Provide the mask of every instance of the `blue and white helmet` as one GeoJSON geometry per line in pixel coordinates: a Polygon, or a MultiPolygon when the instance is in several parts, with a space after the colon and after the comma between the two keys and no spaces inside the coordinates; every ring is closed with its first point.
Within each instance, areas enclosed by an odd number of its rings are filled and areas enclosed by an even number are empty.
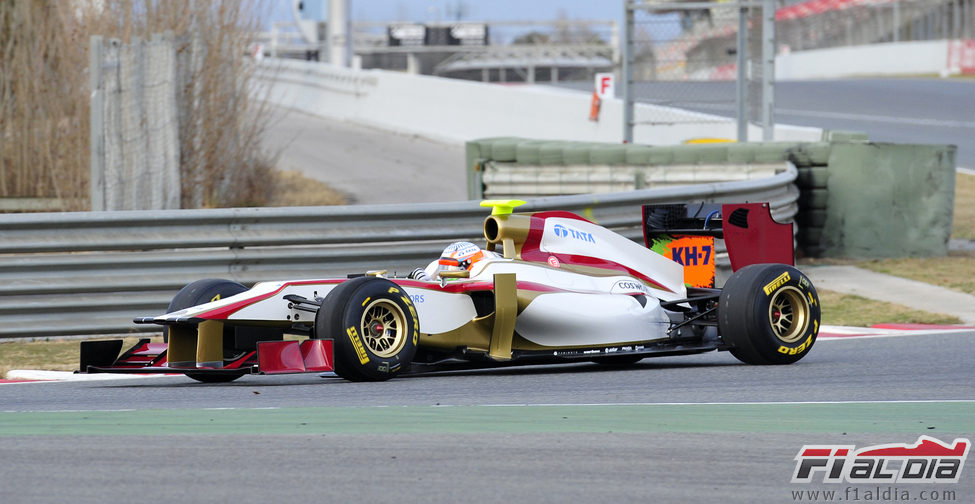
{"type": "Polygon", "coordinates": [[[438,262],[440,266],[437,271],[455,271],[470,270],[473,265],[485,257],[484,252],[475,244],[468,242],[455,242],[445,248],[438,262]]]}

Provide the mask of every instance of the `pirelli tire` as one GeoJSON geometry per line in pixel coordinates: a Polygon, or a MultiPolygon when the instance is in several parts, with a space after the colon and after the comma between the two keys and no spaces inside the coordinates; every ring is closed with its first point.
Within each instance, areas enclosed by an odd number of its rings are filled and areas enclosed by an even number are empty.
{"type": "MultiPolygon", "coordinates": [[[[225,279],[208,278],[195,281],[183,287],[172,299],[167,311],[169,313],[232,296],[248,290],[243,284],[225,279]]],[[[185,373],[189,378],[205,383],[223,383],[233,381],[246,373],[242,371],[238,373],[228,374],[185,373]]],[[[232,347],[234,332],[233,327],[226,326],[224,330],[224,349],[232,347]]],[[[163,329],[164,342],[168,342],[168,328],[163,329]]]]}
{"type": "Polygon", "coordinates": [[[742,362],[759,365],[776,364],[792,364],[807,355],[817,338],[820,323],[821,307],[817,293],[810,279],[794,267],[782,264],[757,264],[747,266],[734,273],[727,281],[720,296],[718,309],[719,331],[725,343],[731,345],[730,352],[742,362]]]}
{"type": "Polygon", "coordinates": [[[316,316],[315,325],[315,338],[333,338],[334,371],[337,375],[351,381],[384,381],[392,378],[408,368],[416,352],[419,333],[419,323],[416,310],[408,294],[396,284],[383,278],[366,276],[346,281],[329,292],[316,316]]]}

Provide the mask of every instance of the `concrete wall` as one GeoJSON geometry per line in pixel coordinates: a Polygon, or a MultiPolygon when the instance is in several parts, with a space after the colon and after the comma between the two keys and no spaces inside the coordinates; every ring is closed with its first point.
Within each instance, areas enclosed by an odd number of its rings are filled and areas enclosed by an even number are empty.
{"type": "Polygon", "coordinates": [[[952,221],[955,180],[955,145],[910,145],[858,142],[833,144],[828,163],[827,196],[827,211],[821,243],[823,255],[830,257],[868,257],[943,256],[947,254],[952,221]]]}
{"type": "MultiPolygon", "coordinates": [[[[262,65],[271,102],[315,115],[353,121],[395,131],[455,141],[500,137],[605,144],[592,150],[575,146],[561,152],[591,161],[615,149],[624,149],[627,160],[645,157],[650,164],[734,162],[790,160],[800,169],[800,243],[810,255],[853,257],[929,256],[946,254],[951,222],[954,175],[954,148],[947,146],[869,144],[865,138],[834,136],[829,143],[818,141],[823,134],[819,129],[777,126],[774,144],[680,146],[685,139],[700,137],[735,138],[735,125],[731,120],[721,123],[649,126],[643,124],[635,130],[635,145],[622,146],[622,102],[606,99],[599,122],[588,121],[589,94],[538,86],[504,86],[372,70],[354,70],[307,62],[273,61],[262,65]],[[679,161],[653,161],[666,158],[679,161]]],[[[938,72],[946,66],[947,42],[923,42],[797,53],[780,63],[781,79],[849,75],[848,71],[878,74],[880,64],[899,73],[938,72]],[[927,60],[931,68],[917,66],[927,60]]],[[[468,143],[468,167],[494,149],[519,155],[517,147],[503,142],[487,145],[480,141],[468,143]]],[[[635,111],[637,121],[651,109],[643,105],[635,111]]],[[[754,127],[749,136],[760,138],[760,131],[754,127]]],[[[523,147],[520,155],[533,152],[523,147]]]]}
{"type": "MultiPolygon", "coordinates": [[[[288,60],[266,60],[261,63],[264,80],[270,87],[269,99],[276,104],[319,116],[353,121],[407,134],[414,134],[455,142],[463,142],[479,138],[506,136],[527,138],[622,143],[622,101],[618,99],[603,100],[599,122],[588,120],[591,96],[587,93],[544,86],[489,84],[378,70],[346,69],[319,63],[288,60]]],[[[939,74],[948,68],[948,40],[893,43],[806,51],[777,55],[776,60],[776,80],[836,78],[869,75],[939,74]]],[[[634,143],[650,145],[675,145],[689,139],[702,137],[737,138],[737,127],[733,120],[676,109],[666,109],[666,116],[675,118],[675,124],[659,125],[638,124],[634,131],[634,143]],[[707,123],[681,123],[704,118],[707,123]]],[[[774,136],[775,141],[816,141],[822,133],[820,129],[777,125],[774,136]]],[[[660,117],[663,108],[645,104],[636,106],[634,114],[637,124],[651,117],[660,117]]],[[[761,128],[750,125],[749,138],[762,138],[761,128]]]]}
{"type": "MultiPolygon", "coordinates": [[[[357,70],[340,68],[318,63],[280,60],[262,63],[264,81],[270,85],[269,98],[275,104],[319,116],[353,121],[398,132],[457,142],[489,137],[510,136],[526,138],[622,143],[622,100],[604,100],[599,122],[588,120],[591,96],[587,93],[544,86],[510,85],[491,84],[377,70],[357,70]]],[[[688,139],[702,137],[736,138],[735,121],[706,116],[710,124],[638,125],[634,132],[634,143],[653,145],[674,145],[688,139]]],[[[776,128],[776,140],[813,141],[820,137],[822,130],[781,125],[776,128]]],[[[650,116],[653,106],[639,105],[635,111],[635,120],[650,116]]],[[[677,110],[667,112],[672,117],[685,116],[689,119],[703,114],[677,110]]],[[[761,128],[752,126],[749,132],[751,138],[761,138],[761,128]]]]}
{"type": "Polygon", "coordinates": [[[798,168],[796,183],[799,189],[797,224],[797,238],[800,254],[817,257],[868,258],[947,255],[952,220],[956,147],[947,145],[904,145],[868,142],[865,135],[834,132],[825,141],[663,146],[627,145],[572,142],[544,142],[515,138],[483,139],[466,143],[470,190],[476,196],[482,168],[489,163],[506,164],[515,170],[519,167],[529,173],[541,167],[589,165],[602,166],[663,166],[677,170],[719,164],[739,167],[788,161],[798,168]]]}
{"type": "Polygon", "coordinates": [[[865,76],[889,76],[919,74],[939,74],[948,69],[948,40],[906,42],[844,47],[805,51],[777,55],[775,63],[775,80],[821,79],[865,76]]]}

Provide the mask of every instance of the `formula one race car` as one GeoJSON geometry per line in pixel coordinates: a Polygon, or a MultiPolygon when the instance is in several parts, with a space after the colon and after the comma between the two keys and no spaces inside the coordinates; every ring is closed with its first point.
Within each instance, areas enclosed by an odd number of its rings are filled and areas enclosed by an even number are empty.
{"type": "Polygon", "coordinates": [[[341,278],[262,282],[249,289],[229,280],[203,279],[185,286],[173,299],[167,314],[135,319],[135,323],[163,325],[167,343],[150,343],[147,338],[120,355],[122,340],[82,342],[80,373],[181,373],[203,382],[228,382],[243,375],[334,371],[337,375],[352,381],[384,381],[410,369],[594,361],[607,364],[630,364],[647,357],[725,350],[747,364],[790,364],[805,356],[817,340],[821,306],[811,280],[793,266],[793,226],[773,222],[767,204],[716,205],[698,204],[644,205],[643,212],[645,247],[577,215],[561,211],[511,213],[520,201],[487,201],[494,210],[484,223],[485,248],[466,242],[450,245],[439,259],[403,278],[388,278],[383,270],[341,278]],[[722,289],[715,289],[715,238],[724,238],[733,271],[722,289]]]}

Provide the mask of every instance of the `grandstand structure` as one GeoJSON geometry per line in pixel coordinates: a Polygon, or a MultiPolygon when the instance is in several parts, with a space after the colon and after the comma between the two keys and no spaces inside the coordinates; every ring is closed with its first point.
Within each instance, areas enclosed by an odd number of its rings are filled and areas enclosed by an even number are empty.
{"type": "MultiPolygon", "coordinates": [[[[362,68],[375,68],[488,82],[523,83],[568,81],[590,79],[594,73],[612,71],[619,66],[619,31],[617,22],[612,20],[580,20],[558,19],[549,21],[464,21],[419,23],[400,21],[351,23],[353,65],[362,68]]],[[[261,46],[264,56],[319,60],[326,53],[327,23],[321,22],[312,30],[299,30],[294,22],[277,22],[272,25],[272,31],[261,35],[261,46]],[[310,32],[316,34],[312,40],[306,35],[310,32]]]]}
{"type": "MultiPolygon", "coordinates": [[[[431,23],[401,22],[351,22],[352,65],[364,68],[377,68],[489,82],[542,82],[589,81],[596,72],[618,71],[622,67],[620,30],[616,20],[578,20],[561,19],[548,21],[501,22],[460,20],[431,23]]],[[[975,39],[975,0],[773,0],[775,52],[779,54],[835,47],[894,42],[947,39],[960,40],[975,39]]],[[[740,26],[738,8],[763,5],[762,0],[645,0],[633,2],[651,14],[636,20],[632,76],[637,81],[694,80],[698,81],[735,80],[740,26]]],[[[259,52],[267,56],[307,59],[328,59],[328,23],[321,21],[309,27],[308,20],[275,23],[271,32],[262,34],[259,52]]],[[[751,15],[746,30],[759,30],[760,18],[751,15]]]]}
{"type": "MultiPolygon", "coordinates": [[[[952,39],[975,39],[975,0],[775,0],[775,34],[776,54],[837,47],[896,42],[952,39]]],[[[645,5],[667,5],[658,12],[677,12],[681,17],[681,33],[655,49],[653,69],[642,68],[642,80],[734,80],[736,73],[736,47],[738,28],[736,9],[732,2],[716,1],[704,16],[698,11],[673,9],[673,5],[683,3],[670,0],[646,0],[645,5]]],[[[651,16],[645,20],[645,30],[660,29],[651,16]]]]}

